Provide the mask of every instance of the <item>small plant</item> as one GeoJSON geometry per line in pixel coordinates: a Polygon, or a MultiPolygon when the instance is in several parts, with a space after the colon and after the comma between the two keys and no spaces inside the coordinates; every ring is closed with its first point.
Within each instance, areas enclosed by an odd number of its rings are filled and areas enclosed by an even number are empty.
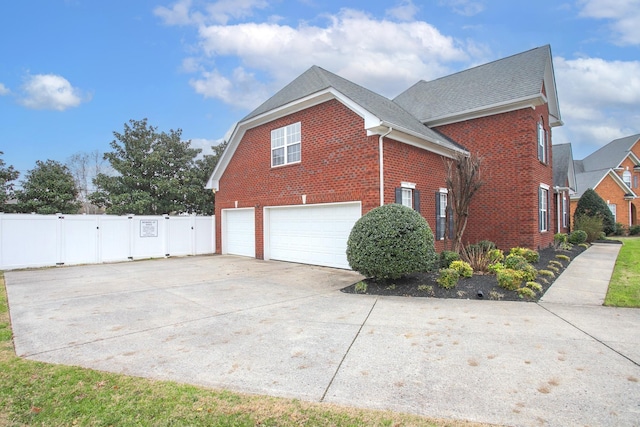
{"type": "Polygon", "coordinates": [[[555,266],[559,268],[563,268],[565,266],[559,261],[555,260],[551,260],[550,262],[549,260],[549,265],[551,265],[555,266]]]}
{"type": "Polygon", "coordinates": [[[555,278],[555,273],[549,270],[541,269],[543,270],[538,270],[538,275],[544,277],[555,278]]]}
{"type": "Polygon", "coordinates": [[[625,226],[621,223],[617,222],[614,225],[613,230],[611,234],[615,236],[621,236],[625,235],[627,231],[625,226]]]}
{"type": "Polygon", "coordinates": [[[496,244],[493,242],[489,240],[482,240],[477,243],[477,247],[478,246],[486,252],[497,248],[496,244]]]}
{"type": "Polygon", "coordinates": [[[530,263],[534,263],[539,261],[539,253],[536,251],[527,248],[517,247],[510,250],[510,255],[519,255],[523,257],[526,261],[530,263]]]}
{"type": "Polygon", "coordinates": [[[504,294],[498,292],[494,290],[489,292],[489,298],[492,300],[501,300],[504,296],[504,294]]]}
{"type": "Polygon", "coordinates": [[[447,268],[445,269],[440,269],[438,278],[436,281],[439,285],[441,287],[445,289],[450,289],[454,288],[457,284],[460,276],[457,270],[452,268],[447,268]]]}
{"type": "Polygon", "coordinates": [[[560,268],[554,265],[550,264],[545,268],[559,274],[560,268]]]}
{"type": "Polygon", "coordinates": [[[457,261],[452,261],[449,267],[450,268],[457,270],[460,276],[463,277],[469,278],[473,276],[473,270],[469,263],[459,260],[457,261]]]}
{"type": "Polygon", "coordinates": [[[449,268],[450,264],[454,261],[460,260],[460,256],[457,252],[444,250],[440,254],[440,268],[449,268]]]}
{"type": "Polygon", "coordinates": [[[534,299],[536,295],[535,291],[530,288],[526,287],[524,287],[516,289],[516,291],[521,298],[534,299]]]}
{"type": "Polygon", "coordinates": [[[542,292],[542,287],[539,283],[531,281],[527,281],[529,282],[526,282],[525,286],[535,291],[536,292],[542,292]]]}
{"type": "Polygon", "coordinates": [[[563,254],[558,254],[554,257],[556,258],[563,261],[570,262],[571,260],[572,259],[568,256],[563,254]]]}
{"type": "Polygon", "coordinates": [[[629,229],[629,235],[635,236],[636,235],[640,234],[640,225],[632,225],[629,229]]]}
{"type": "Polygon", "coordinates": [[[388,290],[395,290],[396,288],[396,284],[392,284],[388,286],[385,288],[388,290]]]}
{"type": "Polygon", "coordinates": [[[485,250],[484,247],[478,244],[472,244],[462,249],[461,259],[468,263],[471,267],[473,271],[482,272],[486,272],[490,263],[491,263],[488,255],[490,250],[485,250]]]}
{"type": "Polygon", "coordinates": [[[523,270],[528,263],[524,257],[520,255],[516,254],[510,254],[505,257],[504,264],[506,268],[517,270],[523,270]]]}
{"type": "Polygon", "coordinates": [[[578,229],[577,229],[570,233],[568,238],[570,243],[575,244],[581,244],[586,242],[587,240],[587,234],[584,230],[578,229]]]}
{"type": "MultiPolygon", "coordinates": [[[[537,277],[537,280],[545,284],[549,284],[549,280],[547,278],[543,277],[537,277]]],[[[537,272],[540,273],[540,270],[537,272]]]]}
{"type": "Polygon", "coordinates": [[[354,288],[356,293],[366,293],[367,289],[367,284],[365,281],[361,281],[357,283],[356,283],[354,288]]]}
{"type": "Polygon", "coordinates": [[[492,249],[488,251],[487,255],[491,264],[501,262],[504,260],[504,254],[502,250],[498,249],[492,249]]]}
{"type": "Polygon", "coordinates": [[[590,246],[586,243],[580,243],[582,244],[578,244],[578,246],[584,248],[584,249],[588,249],[589,247],[590,246]]]}
{"type": "Polygon", "coordinates": [[[517,270],[506,268],[497,273],[498,285],[503,288],[509,290],[517,290],[520,286],[523,280],[523,273],[517,270]]]}
{"type": "Polygon", "coordinates": [[[424,292],[430,295],[434,295],[434,290],[433,286],[429,285],[419,285],[417,289],[418,289],[418,291],[424,292]]]}
{"type": "Polygon", "coordinates": [[[554,245],[558,246],[562,244],[563,243],[567,243],[568,241],[568,234],[564,233],[558,233],[554,235],[554,245]]]}
{"type": "Polygon", "coordinates": [[[490,264],[488,267],[488,271],[493,274],[497,274],[498,272],[503,270],[506,268],[504,264],[500,262],[495,262],[497,263],[490,264]]]}
{"type": "Polygon", "coordinates": [[[584,231],[587,236],[585,242],[591,242],[600,238],[601,233],[604,233],[603,228],[603,224],[601,216],[597,216],[577,215],[574,221],[575,225],[575,229],[574,233],[579,230],[584,231]]]}

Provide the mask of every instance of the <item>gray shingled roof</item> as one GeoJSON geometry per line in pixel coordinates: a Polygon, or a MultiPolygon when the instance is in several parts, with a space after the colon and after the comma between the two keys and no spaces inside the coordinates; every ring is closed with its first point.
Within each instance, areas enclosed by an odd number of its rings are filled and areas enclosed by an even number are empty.
{"type": "Polygon", "coordinates": [[[397,130],[403,130],[410,131],[433,142],[437,142],[448,148],[456,150],[464,148],[440,133],[433,130],[424,125],[409,113],[389,99],[323,69],[317,66],[313,66],[245,117],[242,122],[258,116],[267,112],[326,89],[333,88],[371,113],[382,120],[395,126],[397,130]]]}
{"type": "MultiPolygon", "coordinates": [[[[551,59],[550,46],[547,45],[486,64],[431,81],[421,81],[393,99],[422,122],[488,106],[512,101],[537,95],[541,93],[547,65],[551,59]]],[[[548,93],[553,88],[547,88],[548,93]]]]}
{"type": "Polygon", "coordinates": [[[552,145],[553,177],[553,186],[566,187],[571,186],[574,177],[570,177],[574,170],[572,151],[572,147],[570,143],[552,145]]]}
{"type": "Polygon", "coordinates": [[[588,189],[594,189],[601,180],[609,173],[610,168],[584,172],[580,173],[576,173],[576,182],[577,186],[576,193],[573,197],[578,198],[582,196],[584,192],[588,189]]]}
{"type": "Polygon", "coordinates": [[[629,153],[634,144],[640,139],[640,134],[637,134],[614,140],[583,159],[583,165],[585,171],[600,169],[604,167],[611,168],[617,168],[619,165],[629,153]]]}

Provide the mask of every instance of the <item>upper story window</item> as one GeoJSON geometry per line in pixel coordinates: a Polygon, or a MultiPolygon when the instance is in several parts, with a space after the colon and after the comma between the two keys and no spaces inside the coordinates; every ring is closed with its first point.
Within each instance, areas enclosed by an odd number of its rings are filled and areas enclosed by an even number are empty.
{"type": "Polygon", "coordinates": [[[630,188],[632,187],[631,178],[632,180],[632,175],[630,171],[629,170],[625,170],[623,173],[622,178],[625,184],[630,188]]]}
{"type": "Polygon", "coordinates": [[[300,162],[301,156],[301,123],[299,122],[280,128],[271,131],[271,167],[300,162]]]}
{"type": "Polygon", "coordinates": [[[547,133],[544,127],[544,122],[543,124],[542,118],[538,123],[537,128],[538,158],[542,163],[547,163],[547,133]]]}
{"type": "Polygon", "coordinates": [[[436,223],[435,238],[438,240],[444,240],[447,229],[449,228],[449,237],[452,237],[452,217],[451,212],[448,206],[448,192],[446,188],[441,188],[440,191],[436,192],[436,223]],[[447,211],[449,210],[449,218],[450,224],[447,228],[447,211]]]}

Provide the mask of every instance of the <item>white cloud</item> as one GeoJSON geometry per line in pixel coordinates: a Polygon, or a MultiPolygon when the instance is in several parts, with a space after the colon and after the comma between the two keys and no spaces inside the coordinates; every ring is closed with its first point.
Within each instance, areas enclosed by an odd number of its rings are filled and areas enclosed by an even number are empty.
{"type": "Polygon", "coordinates": [[[419,8],[413,4],[412,0],[402,0],[398,6],[386,10],[386,14],[388,17],[396,19],[402,21],[413,21],[414,17],[419,10],[419,8]]]}
{"type": "MultiPolygon", "coordinates": [[[[343,9],[336,15],[327,16],[327,26],[316,26],[300,24],[296,27],[274,23],[242,23],[234,25],[204,25],[199,28],[200,45],[205,59],[234,58],[241,64],[230,70],[224,70],[220,67],[202,73],[200,77],[190,81],[197,92],[248,109],[255,107],[271,93],[285,85],[311,65],[318,65],[384,95],[394,96],[418,80],[438,77],[450,71],[448,63],[467,60],[468,56],[459,42],[442,34],[430,24],[420,21],[398,23],[385,20],[377,20],[364,13],[349,9],[343,9]],[[260,75],[260,81],[253,75],[260,75]]],[[[188,60],[189,69],[196,69],[192,58],[188,60]]]]}
{"type": "Polygon", "coordinates": [[[565,126],[554,133],[554,143],[569,142],[574,143],[574,154],[580,159],[595,149],[619,137],[631,135],[640,131],[637,125],[640,118],[640,61],[608,61],[598,58],[581,58],[570,60],[556,56],[554,63],[562,116],[565,126]]]}
{"type": "Polygon", "coordinates": [[[84,101],[81,93],[78,89],[73,87],[68,80],[61,76],[53,74],[39,74],[35,75],[29,75],[22,87],[23,95],[18,101],[27,108],[36,109],[43,109],[63,111],[69,108],[76,107],[84,101]]]}
{"type": "Polygon", "coordinates": [[[205,13],[192,10],[192,0],[179,0],[170,7],[159,6],[154,9],[154,14],[159,17],[168,25],[182,25],[197,24],[201,25],[209,23],[226,24],[232,19],[240,19],[252,16],[254,9],[263,9],[269,6],[267,0],[220,0],[216,2],[205,5],[205,13]]]}
{"type": "Polygon", "coordinates": [[[4,84],[0,83],[0,96],[2,96],[10,94],[11,92],[4,84]]]}
{"type": "Polygon", "coordinates": [[[485,6],[482,1],[466,0],[441,0],[439,4],[450,7],[455,13],[465,16],[473,16],[478,14],[485,10],[485,6]]]}
{"type": "Polygon", "coordinates": [[[610,27],[615,35],[615,42],[619,44],[628,45],[635,45],[640,44],[640,13],[640,0],[580,0],[581,9],[580,16],[590,18],[611,20],[610,27]]]}

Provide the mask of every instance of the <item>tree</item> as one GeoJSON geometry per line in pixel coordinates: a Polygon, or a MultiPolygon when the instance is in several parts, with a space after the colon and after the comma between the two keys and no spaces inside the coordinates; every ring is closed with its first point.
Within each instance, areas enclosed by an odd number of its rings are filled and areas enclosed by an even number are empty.
{"type": "Polygon", "coordinates": [[[18,202],[16,208],[18,212],[27,213],[50,214],[59,213],[76,214],[81,204],[77,201],[78,192],[72,175],[66,166],[56,161],[48,160],[46,162],[36,161],[36,167],[27,172],[25,181],[21,181],[22,189],[15,192],[18,202]]]}
{"type": "MultiPolygon", "coordinates": [[[[6,202],[14,197],[13,189],[14,185],[13,181],[15,181],[19,176],[19,172],[15,170],[13,166],[5,166],[4,159],[0,158],[0,211],[7,211],[6,202]]],[[[0,152],[0,156],[4,154],[1,150],[0,152]]]]}
{"type": "Polygon", "coordinates": [[[467,225],[469,213],[469,207],[475,193],[480,189],[483,184],[480,176],[481,164],[481,159],[478,155],[458,153],[455,158],[446,161],[446,168],[447,174],[446,178],[448,206],[450,207],[447,213],[449,215],[453,214],[454,221],[453,228],[453,232],[452,251],[459,253],[462,247],[462,239],[467,225]]]}
{"type": "Polygon", "coordinates": [[[580,217],[584,215],[591,217],[600,217],[602,220],[603,231],[607,234],[611,234],[615,229],[615,221],[612,213],[606,202],[592,189],[587,189],[580,198],[577,204],[574,216],[574,222],[579,222],[580,217]]]}
{"type": "Polygon", "coordinates": [[[114,151],[105,153],[104,157],[116,173],[112,176],[100,172],[95,178],[96,192],[90,195],[90,200],[98,206],[105,207],[108,214],[144,214],[153,215],[175,213],[210,213],[213,208],[213,194],[203,188],[207,178],[201,169],[208,161],[197,162],[196,157],[202,150],[190,148],[190,141],[181,141],[182,130],[158,133],[157,127],[149,126],[146,119],[138,121],[131,120],[124,127],[124,133],[113,132],[116,139],[109,144],[114,151]]]}
{"type": "Polygon", "coordinates": [[[66,165],[72,174],[78,190],[78,199],[81,204],[81,213],[93,214],[98,213],[99,208],[89,201],[89,195],[94,191],[93,180],[97,175],[104,172],[104,160],[103,155],[97,150],[90,152],[79,152],[74,154],[67,160],[66,165]]]}

